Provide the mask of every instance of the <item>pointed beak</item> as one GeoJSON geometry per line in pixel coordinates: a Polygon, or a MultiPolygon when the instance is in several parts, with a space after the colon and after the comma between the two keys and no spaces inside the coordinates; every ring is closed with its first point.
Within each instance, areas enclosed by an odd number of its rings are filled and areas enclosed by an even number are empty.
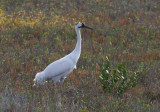
{"type": "Polygon", "coordinates": [[[84,25],[82,28],[85,28],[93,30],[93,28],[89,27],[84,25]]]}
{"type": "Polygon", "coordinates": [[[93,28],[86,26],[84,24],[78,28],[85,28],[93,30],[93,28]]]}

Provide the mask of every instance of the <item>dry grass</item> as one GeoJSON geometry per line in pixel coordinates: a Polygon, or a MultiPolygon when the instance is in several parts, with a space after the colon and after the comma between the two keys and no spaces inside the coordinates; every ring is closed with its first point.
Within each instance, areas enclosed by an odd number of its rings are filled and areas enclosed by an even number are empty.
{"type": "Polygon", "coordinates": [[[111,112],[124,111],[158,112],[160,108],[160,93],[159,89],[160,83],[160,48],[159,50],[160,42],[160,2],[157,0],[118,0],[83,0],[79,1],[71,0],[61,0],[57,1],[47,0],[1,0],[0,3],[0,81],[0,109],[2,112],[9,111],[25,111],[29,112],[36,111],[48,112],[52,111],[57,112],[62,111],[71,112],[78,111],[82,112],[105,111],[111,112]],[[94,31],[82,30],[82,53],[77,65],[78,69],[73,71],[65,81],[63,86],[57,85],[53,86],[52,81],[41,87],[32,87],[33,83],[33,79],[36,73],[42,70],[50,63],[64,56],[73,50],[76,42],[76,35],[74,29],[74,24],[80,21],[94,28],[94,31]],[[139,69],[143,70],[138,86],[129,90],[120,96],[108,94],[103,92],[99,81],[97,80],[97,76],[100,75],[98,70],[105,59],[106,55],[110,55],[112,62],[112,66],[117,66],[117,63],[123,63],[129,71],[135,71],[139,69]]]}

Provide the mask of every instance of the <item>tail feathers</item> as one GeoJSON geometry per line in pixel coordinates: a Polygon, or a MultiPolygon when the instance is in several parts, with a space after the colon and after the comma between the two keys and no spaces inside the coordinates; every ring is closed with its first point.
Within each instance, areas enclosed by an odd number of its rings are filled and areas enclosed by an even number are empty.
{"type": "Polygon", "coordinates": [[[35,86],[37,84],[43,84],[45,80],[43,78],[43,74],[44,73],[40,72],[36,74],[34,79],[33,82],[34,80],[34,85],[32,86],[35,86]]]}
{"type": "Polygon", "coordinates": [[[36,81],[38,76],[41,72],[40,72],[36,74],[34,80],[33,79],[34,83],[36,81]]]}

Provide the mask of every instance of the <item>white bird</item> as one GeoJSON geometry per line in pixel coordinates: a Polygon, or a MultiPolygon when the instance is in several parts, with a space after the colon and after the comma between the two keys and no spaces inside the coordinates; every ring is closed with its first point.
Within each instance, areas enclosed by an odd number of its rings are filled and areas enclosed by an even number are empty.
{"type": "Polygon", "coordinates": [[[53,62],[46,67],[42,72],[37,73],[33,81],[34,81],[34,85],[32,86],[35,86],[37,84],[43,84],[48,80],[52,80],[54,84],[58,82],[59,81],[62,85],[64,81],[68,74],[70,74],[75,68],[76,70],[76,64],[80,56],[81,52],[81,34],[80,30],[81,28],[85,28],[92,29],[92,28],[86,26],[82,23],[80,22],[75,25],[75,29],[77,34],[77,43],[75,48],[71,53],[60,59],[54,62],[53,62]]]}

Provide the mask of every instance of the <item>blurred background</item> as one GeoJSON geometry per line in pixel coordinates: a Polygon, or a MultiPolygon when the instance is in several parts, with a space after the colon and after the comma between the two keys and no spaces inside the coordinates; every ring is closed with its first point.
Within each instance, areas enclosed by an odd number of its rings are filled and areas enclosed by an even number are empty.
{"type": "Polygon", "coordinates": [[[160,108],[160,26],[160,0],[83,0],[79,1],[73,0],[0,0],[0,86],[0,108],[1,112],[8,111],[18,112],[23,111],[31,112],[35,111],[40,112],[48,112],[53,111],[58,112],[62,111],[71,112],[77,111],[84,112],[107,112],[137,111],[144,112],[158,112],[160,108]],[[74,25],[79,22],[82,22],[86,25],[91,27],[95,30],[93,31],[82,29],[82,51],[81,56],[77,64],[77,69],[71,73],[62,86],[58,84],[54,86],[52,82],[50,82],[45,85],[32,88],[33,80],[36,73],[41,71],[50,63],[66,55],[72,51],[76,44],[76,35],[74,25]],[[111,62],[111,66],[116,67],[119,62],[125,65],[128,71],[134,71],[141,70],[143,71],[138,81],[138,86],[130,89],[120,96],[103,92],[101,85],[97,78],[100,74],[99,69],[105,61],[106,55],[110,56],[111,62]]]}

